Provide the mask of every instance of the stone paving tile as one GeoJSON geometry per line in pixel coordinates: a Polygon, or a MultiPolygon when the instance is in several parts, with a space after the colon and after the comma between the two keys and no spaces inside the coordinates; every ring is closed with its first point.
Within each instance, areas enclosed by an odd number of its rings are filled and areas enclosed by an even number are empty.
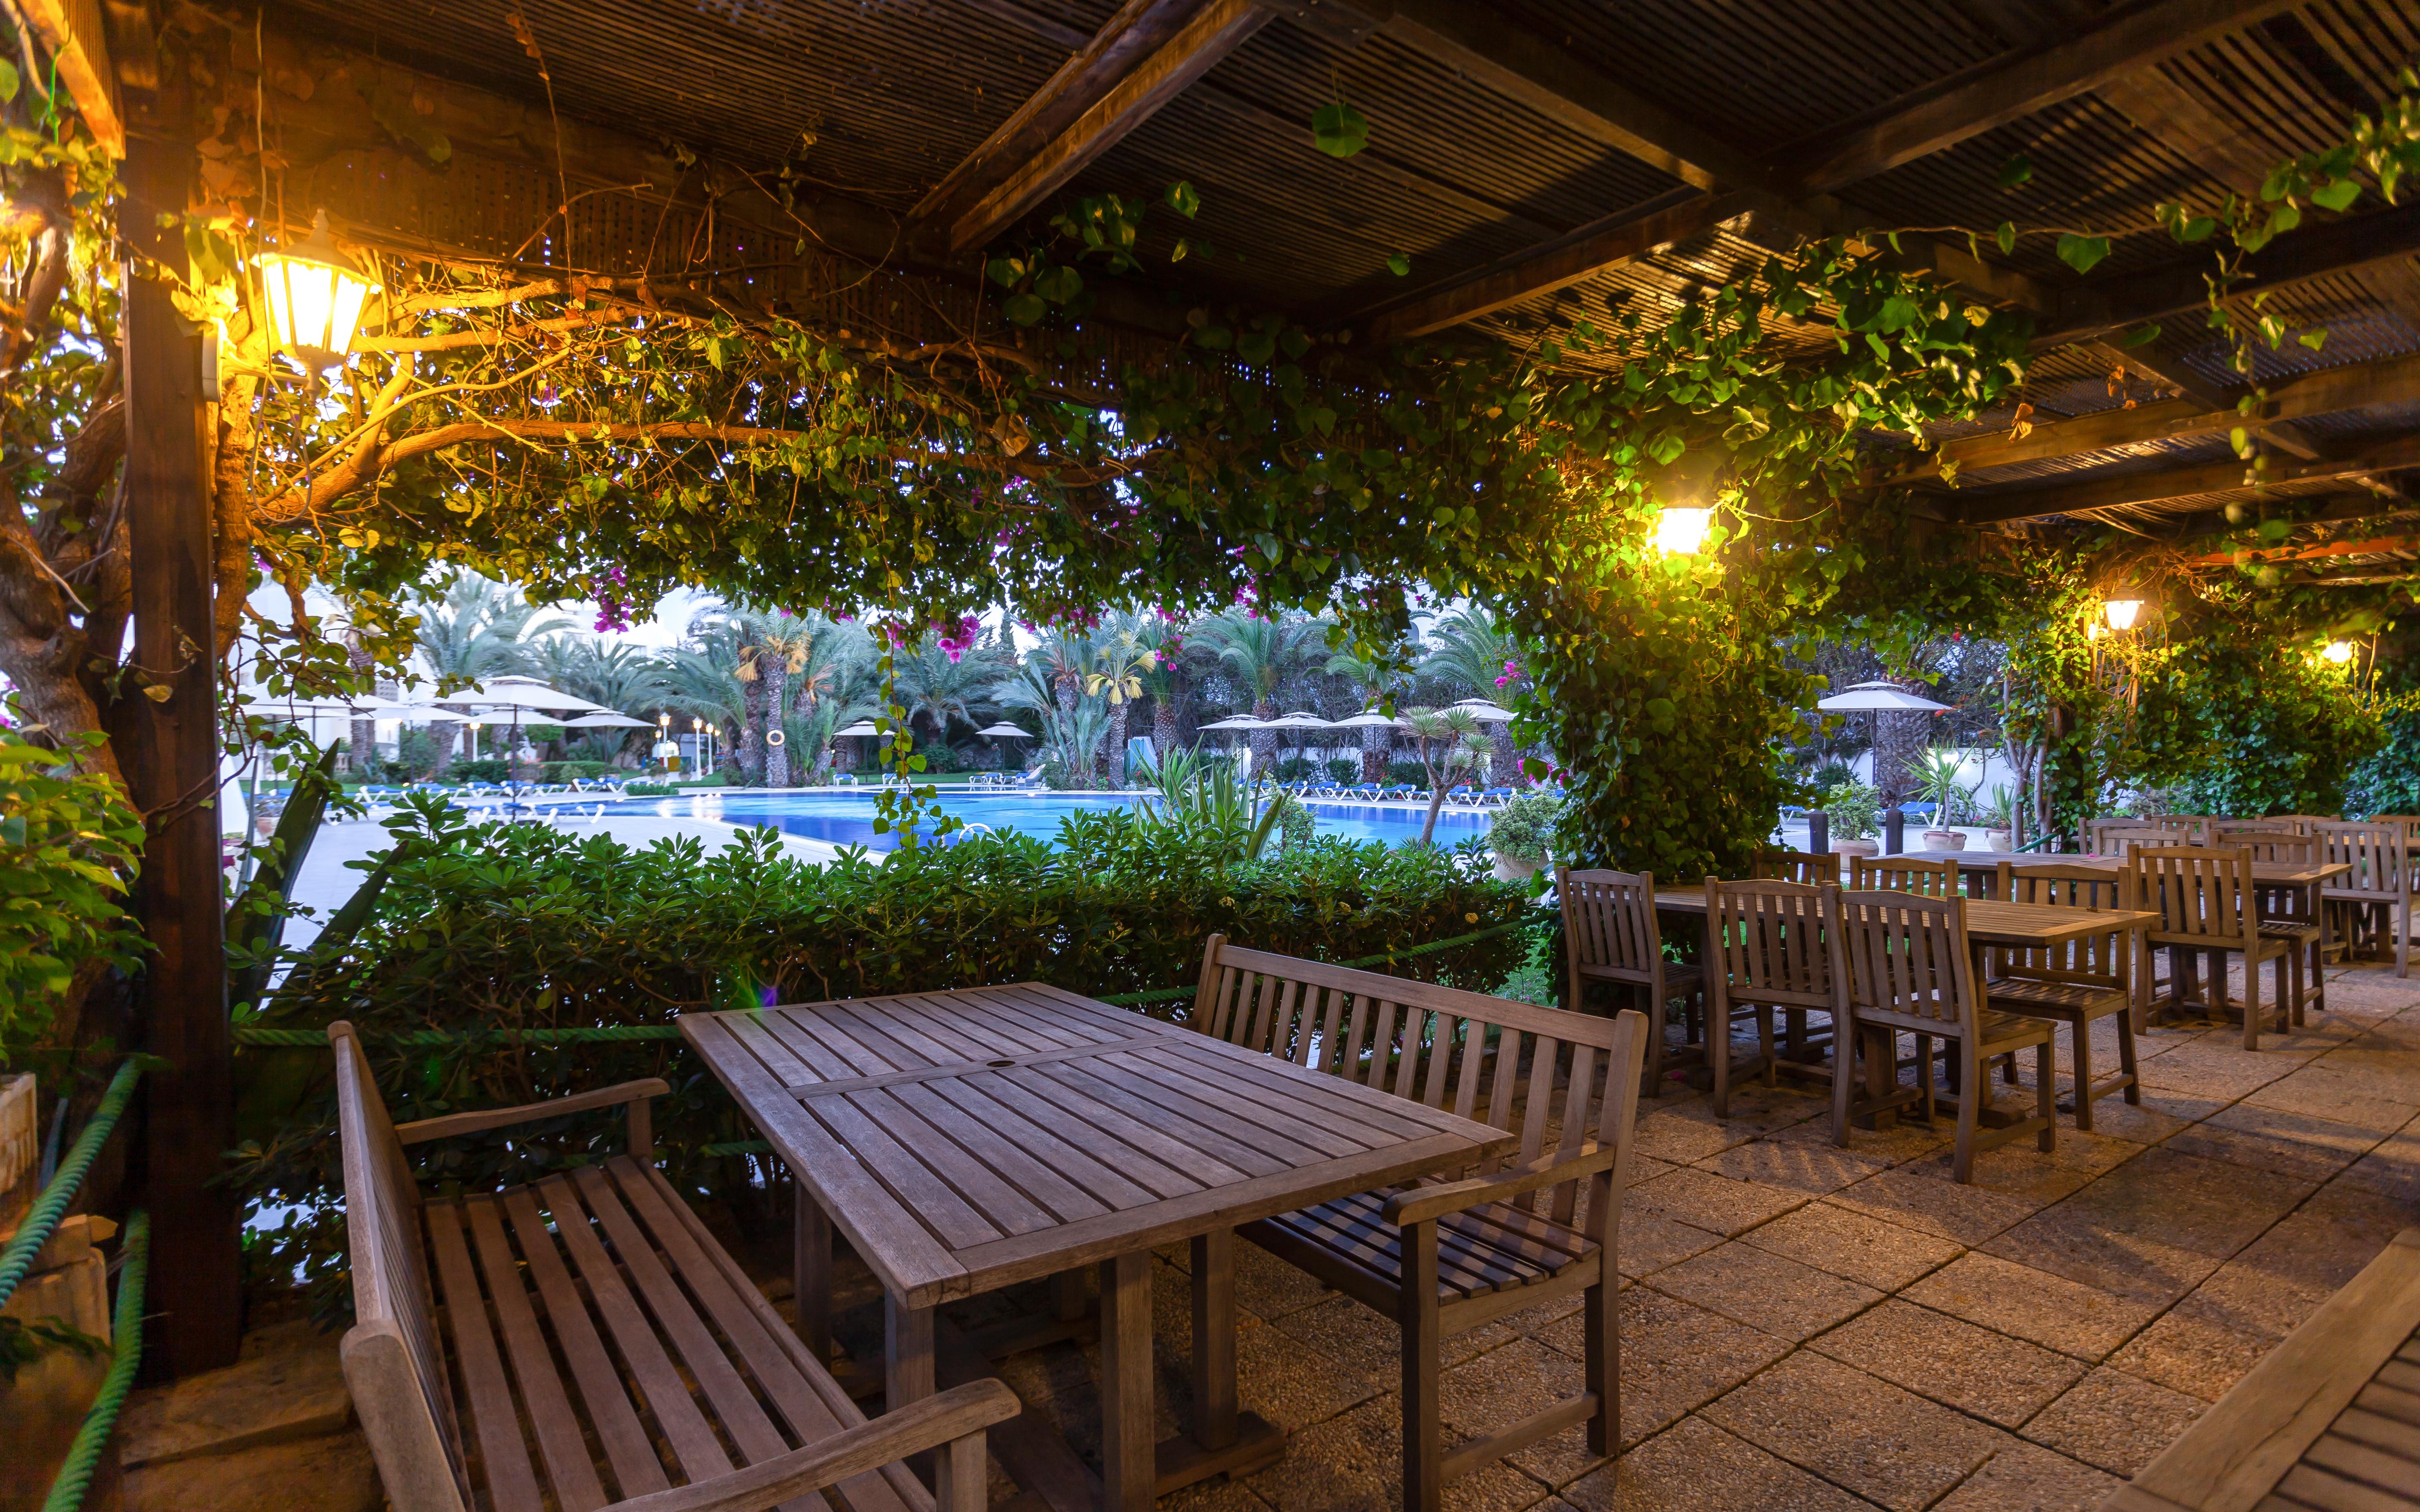
{"type": "MultiPolygon", "coordinates": [[[[1852,1129],[1852,1144],[1844,1153],[1890,1165],[1904,1164],[1948,1146],[1953,1133],[1947,1124],[1932,1127],[1912,1120],[1900,1120],[1888,1130],[1852,1129]]],[[[1768,1142],[1784,1145],[1817,1145],[1829,1149],[1841,1149],[1834,1143],[1828,1112],[1823,1117],[1801,1122],[1768,1135],[1768,1142]]]]}
{"type": "Polygon", "coordinates": [[[2277,1335],[2229,1326],[2195,1306],[2205,1287],[2158,1319],[2109,1358],[2109,1365],[2129,1374],[2205,1401],[2216,1401],[2281,1340],[2277,1335]]]}
{"type": "Polygon", "coordinates": [[[1637,1124],[1637,1150],[1660,1160],[1686,1165],[1768,1133],[1828,1113],[1828,1103],[1788,1089],[1755,1087],[1734,1089],[1730,1119],[1717,1119],[1704,1095],[1668,1102],[1642,1103],[1637,1124]]]}
{"type": "Polygon", "coordinates": [[[2242,1100],[2254,1105],[2319,1118],[2378,1131],[2381,1136],[2397,1131],[2420,1114],[2420,1103],[2375,1095],[2375,1082],[2364,1080],[2345,1071],[2319,1063],[2300,1068],[2290,1074],[2258,1088],[2242,1100]]]}
{"type": "Polygon", "coordinates": [[[2014,1442],[2006,1433],[1825,1357],[1804,1349],[1723,1396],[1700,1414],[1715,1426],[1896,1512],[1916,1512],[1932,1503],[1994,1453],[2014,1442]]]}
{"type": "Polygon", "coordinates": [[[2319,1182],[2327,1180],[2378,1143],[2378,1134],[2356,1126],[2249,1103],[2238,1103],[2167,1139],[2164,1149],[2319,1182]]]}
{"type": "Polygon", "coordinates": [[[1881,1290],[1808,1267],[1793,1259],[1734,1241],[1657,1273],[1650,1284],[1656,1289],[1796,1343],[1851,1317],[1883,1298],[1881,1290]]]}
{"type": "Polygon", "coordinates": [[[2420,1062],[2410,1051],[2397,1048],[2366,1048],[2350,1045],[2332,1050],[2314,1063],[2317,1067],[2344,1075],[2366,1094],[2393,1102],[2420,1103],[2420,1062]]]}
{"type": "Polygon", "coordinates": [[[1640,1211],[1730,1237],[1806,1203],[1808,1195],[1736,1180],[1692,1167],[1677,1170],[1631,1193],[1631,1202],[1640,1211]]]}
{"type": "Polygon", "coordinates": [[[2308,1057],[2281,1054],[2252,1057],[2198,1043],[2183,1045],[2139,1067],[2145,1087],[2223,1102],[2234,1102],[2300,1069],[2308,1057]]]}
{"type": "Polygon", "coordinates": [[[1956,1242],[1825,1202],[1815,1202],[1744,1233],[1739,1242],[1796,1260],[1805,1265],[1885,1291],[1895,1291],[1963,1252],[1956,1242]]]}
{"type": "Polygon", "coordinates": [[[2338,1180],[2319,1191],[2295,1211],[2242,1252],[2237,1259],[2282,1281],[2293,1280],[2329,1293],[2347,1283],[2416,1216],[2411,1204],[2392,1196],[2338,1180]]]}
{"type": "Polygon", "coordinates": [[[1809,1348],[1904,1388],[2006,1427],[2015,1429],[2082,1378],[2088,1367],[2080,1361],[1895,1298],[1810,1341],[1809,1348]]]}
{"type": "Polygon", "coordinates": [[[1873,1505],[1702,1420],[1691,1417],[1627,1453],[1615,1465],[1603,1468],[1563,1489],[1562,1502],[1576,1512],[1714,1512],[1718,1509],[1761,1512],[1863,1512],[1873,1505]]]}
{"type": "Polygon", "coordinates": [[[2363,1155],[2343,1173],[2340,1181],[2349,1186],[2376,1192],[2408,1203],[2420,1203],[2420,1136],[2408,1130],[2384,1141],[2363,1155]]]}
{"type": "MultiPolygon", "coordinates": [[[[1787,1341],[1644,1287],[1621,1294],[1617,1316],[1621,1374],[1621,1443],[1625,1446],[1639,1443],[1790,1352],[1787,1341]]],[[[1538,1334],[1539,1340],[1575,1361],[1583,1357],[1584,1321],[1575,1316],[1538,1334]]]]}
{"type": "Polygon", "coordinates": [[[2091,1182],[2091,1174],[2056,1165],[2029,1149],[2020,1153],[2005,1149],[1983,1152],[1975,1159],[1975,1181],[1962,1184],[1951,1179],[1952,1163],[1947,1150],[1874,1176],[1826,1198],[1837,1205],[1971,1246],[1985,1242],[2091,1182]]]}
{"type": "MultiPolygon", "coordinates": [[[[1278,1512],[1362,1512],[1402,1504],[1401,1400],[1391,1394],[1292,1435],[1285,1457],[1271,1467],[1247,1478],[1245,1486],[1278,1512]]],[[[1447,1484],[1442,1502],[1449,1512],[1520,1512],[1546,1499],[1550,1489],[1506,1465],[1486,1466],[1447,1484]]]]}
{"type": "Polygon", "coordinates": [[[1267,1319],[1316,1304],[1335,1294],[1305,1272],[1249,1242],[1240,1241],[1235,1243],[1235,1298],[1240,1306],[1267,1319]]]}
{"type": "Polygon", "coordinates": [[[1826,1195],[1888,1167],[1891,1162],[1864,1152],[1839,1149],[1827,1139],[1822,1142],[1761,1139],[1727,1149],[1695,1164],[1697,1167],[1734,1179],[1810,1196],[1826,1195]]]}
{"type": "Polygon", "coordinates": [[[1985,1254],[1971,1253],[1904,1289],[1905,1299],[1979,1325],[2088,1361],[2100,1361],[2137,1333],[2162,1310],[2159,1304],[2121,1297],[1985,1254]]]}
{"type": "Polygon", "coordinates": [[[1720,1236],[1641,1209],[1626,1194],[1619,1229],[1617,1263],[1621,1275],[1637,1279],[1686,1259],[1723,1242],[1720,1236]]]}
{"type": "MultiPolygon", "coordinates": [[[[2128,1103],[2120,1094],[2096,1101],[2093,1111],[2095,1133],[2148,1146],[2160,1143],[2231,1104],[2218,1102],[2170,1096],[2155,1088],[2136,1088],[2142,1095],[2139,1103],[2128,1103]]],[[[2070,1125],[2062,1122],[2060,1139],[2067,1138],[2070,1125]]]]}
{"type": "Polygon", "coordinates": [[[2132,1476],[2151,1461],[2207,1405],[2200,1400],[2104,1365],[2095,1370],[2035,1418],[2024,1430],[2025,1438],[2118,1475],[2132,1476]]]}
{"type": "Polygon", "coordinates": [[[1935,1506],[1932,1512],[2096,1512],[2121,1481],[2099,1470],[2034,1444],[2020,1443],[1998,1454],[1935,1506]]]}
{"type": "Polygon", "coordinates": [[[2162,1145],[2068,1199],[1980,1246],[1990,1254],[2121,1295],[2165,1304],[2182,1296],[2316,1189],[2306,1180],[2183,1154],[2162,1145]]]}

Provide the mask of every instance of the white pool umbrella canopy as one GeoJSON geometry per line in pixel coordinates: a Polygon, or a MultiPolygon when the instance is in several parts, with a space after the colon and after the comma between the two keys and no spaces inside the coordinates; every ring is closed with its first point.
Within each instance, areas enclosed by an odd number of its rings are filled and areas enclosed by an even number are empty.
{"type": "Polygon", "coordinates": [[[563,721],[560,727],[566,729],[644,728],[651,727],[650,721],[637,718],[615,712],[606,711],[563,721]]]}
{"type": "Polygon", "coordinates": [[[608,712],[604,705],[551,687],[536,679],[515,674],[485,680],[465,690],[436,696],[448,702],[512,709],[553,711],[608,712]]]}
{"type": "Polygon", "coordinates": [[[979,735],[986,737],[1031,739],[1036,738],[1032,733],[1013,724],[1004,721],[976,732],[979,735]]]}
{"type": "Polygon", "coordinates": [[[1275,728],[1274,722],[1265,722],[1248,716],[1234,716],[1225,719],[1197,727],[1202,731],[1249,731],[1275,728]]]}
{"type": "Polygon", "coordinates": [[[1307,711],[1298,711],[1283,715],[1266,722],[1264,728],[1279,730],[1326,730],[1335,728],[1333,723],[1307,711]]]}
{"type": "Polygon", "coordinates": [[[1491,702],[1483,699],[1472,699],[1458,702],[1452,707],[1468,713],[1481,723],[1509,723],[1514,719],[1514,714],[1491,702]]]}
{"type": "Polygon", "coordinates": [[[398,702],[385,702],[367,706],[363,712],[363,717],[380,719],[398,719],[408,723],[468,723],[481,718],[476,715],[464,713],[433,705],[398,702]]]}
{"type": "Polygon", "coordinates": [[[1876,681],[1854,685],[1839,693],[1819,701],[1817,708],[1830,712],[1900,711],[1912,712],[1940,712],[1951,707],[1911,692],[1888,682],[1876,681]]]}
{"type": "Polygon", "coordinates": [[[1403,721],[1389,717],[1373,710],[1355,715],[1335,722],[1336,728],[1404,728],[1403,721]]]}
{"type": "Polygon", "coordinates": [[[870,721],[861,720],[845,728],[834,732],[833,738],[874,736],[881,733],[880,729],[870,721]]]}

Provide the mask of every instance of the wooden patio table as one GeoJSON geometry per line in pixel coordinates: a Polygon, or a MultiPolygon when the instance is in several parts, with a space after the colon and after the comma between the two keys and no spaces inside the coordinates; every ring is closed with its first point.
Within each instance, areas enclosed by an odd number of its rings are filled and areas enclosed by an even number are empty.
{"type": "MultiPolygon", "coordinates": [[[[892,1411],[936,1391],[936,1305],[1098,1263],[1105,1464],[1099,1502],[1115,1512],[1140,1512],[1163,1493],[1216,1473],[1255,1470],[1282,1455],[1282,1432],[1235,1407],[1233,1229],[1242,1224],[1460,1165],[1510,1146],[1516,1136],[1038,982],[681,1016],[680,1029],[788,1165],[800,1188],[799,1319],[811,1349],[828,1346],[829,1241],[819,1271],[806,1227],[828,1223],[845,1234],[885,1288],[887,1398],[892,1411]],[[1154,1444],[1150,1252],[1180,1240],[1192,1242],[1194,1424],[1190,1434],[1154,1444]]],[[[1091,1495],[1064,1473],[1054,1487],[1028,1487],[1065,1512],[1091,1495]]]]}
{"type": "MultiPolygon", "coordinates": [[[[2040,949],[2088,935],[2126,931],[2139,937],[2161,916],[2138,910],[2103,910],[2005,902],[1971,897],[1966,900],[1966,927],[1978,988],[1987,976],[1982,952],[1987,946],[2040,949]]],[[[1856,1117],[1885,1118],[1900,1105],[1918,1100],[1920,1093],[1896,1085],[1896,1068],[1879,1064],[1881,1057],[1869,1056],[1865,1090],[1854,1111],[1856,1117]]],[[[1687,914],[1702,919],[1707,912],[1704,891],[1658,890],[1654,896],[1658,913],[1687,914]]],[[[2004,1122],[2006,1116],[1987,1105],[1981,1115],[1984,1122],[2004,1122]]],[[[2138,972],[2136,990],[2138,1003],[2144,988],[2138,972]]]]}

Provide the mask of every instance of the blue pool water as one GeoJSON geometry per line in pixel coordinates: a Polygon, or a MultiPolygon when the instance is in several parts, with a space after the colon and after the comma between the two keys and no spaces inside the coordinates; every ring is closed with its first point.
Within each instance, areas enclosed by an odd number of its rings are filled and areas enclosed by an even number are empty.
{"type": "MultiPolygon", "coordinates": [[[[616,812],[705,819],[750,826],[769,825],[788,834],[840,844],[888,850],[895,841],[874,833],[875,795],[739,791],[707,792],[614,806],[616,812]]],[[[998,832],[1017,832],[1054,841],[1063,816],[1073,812],[1125,809],[1134,800],[1117,794],[945,795],[938,799],[944,811],[998,832]]],[[[1420,810],[1309,799],[1319,835],[1404,844],[1418,840],[1423,817],[1420,810]]],[[[1486,831],[1488,814],[1449,808],[1439,814],[1435,839],[1444,846],[1486,831]]]]}

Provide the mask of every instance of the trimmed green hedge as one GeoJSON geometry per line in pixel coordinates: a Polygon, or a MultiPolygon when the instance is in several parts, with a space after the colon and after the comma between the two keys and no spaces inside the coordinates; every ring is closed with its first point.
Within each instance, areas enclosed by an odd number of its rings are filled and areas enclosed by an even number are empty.
{"type": "MultiPolygon", "coordinates": [[[[657,1106],[657,1132],[669,1174],[690,1191],[727,1196],[751,1184],[737,1160],[700,1155],[701,1147],[757,1138],[710,1075],[675,1040],[522,1047],[517,1030],[668,1023],[684,1011],[758,1001],[798,1001],[1035,980],[1098,995],[1191,984],[1210,933],[1256,948],[1340,963],[1456,936],[1525,917],[1527,891],[1496,882],[1467,857],[1432,849],[1316,840],[1261,861],[1224,868],[1142,838],[1122,815],[1090,815],[1063,832],[1063,851],[1018,835],[881,856],[854,850],[820,869],[787,857],[770,831],[750,832],[718,854],[689,838],[633,851],[605,835],[578,836],[528,825],[472,826],[432,804],[391,823],[404,841],[347,949],[299,964],[256,1025],[312,1029],[344,1017],[361,1028],[396,1120],[525,1102],[656,1074],[676,1089],[657,1106]],[[487,1037],[439,1050],[399,1047],[384,1037],[429,1027],[487,1037]]],[[[286,1231],[255,1235],[255,1251],[281,1274],[299,1262],[328,1276],[341,1251],[327,1208],[340,1182],[325,1050],[240,1049],[243,1145],[239,1181],[255,1199],[302,1210],[286,1231]]],[[[619,1148],[617,1119],[588,1115],[427,1149],[423,1176],[475,1185],[591,1158],[619,1148]]],[[[1485,990],[1506,980],[1528,949],[1516,931],[1400,963],[1401,973],[1485,990]]],[[[342,941],[348,925],[333,919],[323,940],[342,941]]],[[[1182,1000],[1155,1011],[1181,1017],[1182,1000]]]]}

